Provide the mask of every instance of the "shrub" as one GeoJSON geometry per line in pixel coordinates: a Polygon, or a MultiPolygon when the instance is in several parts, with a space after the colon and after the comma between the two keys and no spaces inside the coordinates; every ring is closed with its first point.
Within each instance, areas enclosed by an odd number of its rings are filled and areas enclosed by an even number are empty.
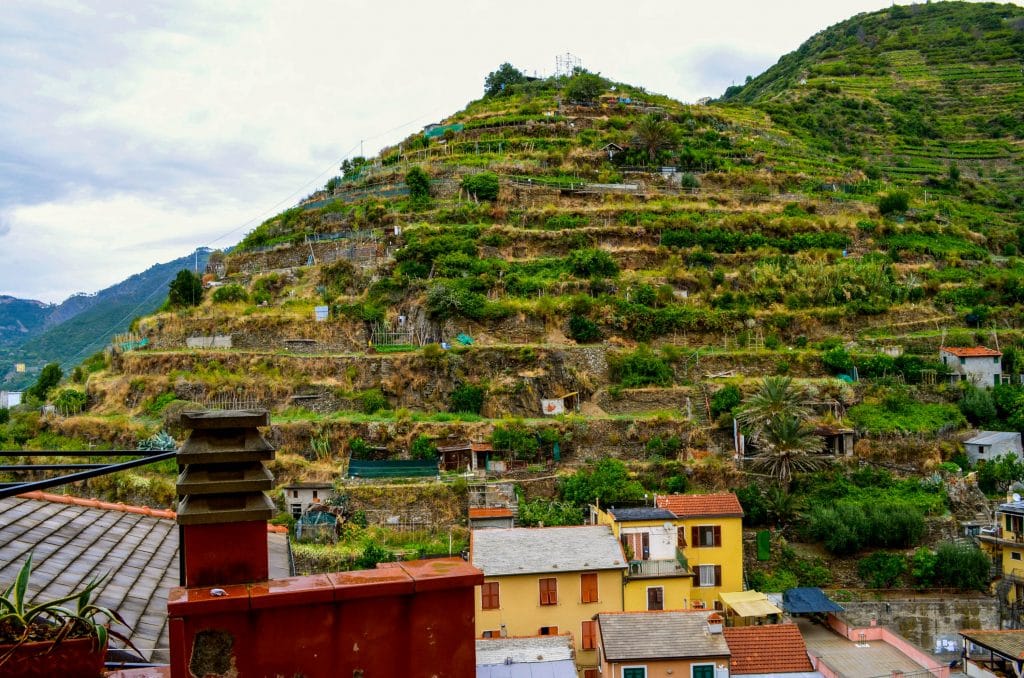
{"type": "Polygon", "coordinates": [[[497,199],[499,192],[499,180],[497,175],[492,172],[485,172],[481,173],[464,176],[461,182],[461,187],[477,200],[488,201],[493,201],[497,199]]]}
{"type": "Polygon", "coordinates": [[[625,463],[617,459],[605,458],[561,479],[559,489],[562,498],[578,506],[586,506],[597,500],[603,505],[609,505],[617,502],[638,500],[644,497],[644,489],[639,482],[631,478],[625,463]]]}
{"type": "Polygon", "coordinates": [[[421,434],[414,439],[409,451],[411,460],[435,460],[438,455],[438,451],[432,440],[427,436],[421,434]]]}
{"type": "Polygon", "coordinates": [[[973,545],[946,542],[939,545],[936,551],[936,559],[935,568],[936,584],[961,589],[985,590],[988,584],[991,561],[987,555],[973,545]]]}
{"type": "Polygon", "coordinates": [[[579,343],[591,343],[597,341],[601,338],[601,333],[597,324],[584,316],[573,314],[569,320],[569,334],[572,339],[579,343]]]}
{"type": "Polygon", "coordinates": [[[733,385],[727,385],[714,393],[710,404],[712,417],[716,418],[723,413],[731,413],[742,401],[742,394],[737,386],[733,385]]]}
{"type": "Polygon", "coordinates": [[[670,386],[673,381],[673,371],[669,365],[644,345],[633,352],[622,356],[617,356],[610,360],[613,380],[628,388],[633,388],[651,385],[658,386],[670,386]]]}
{"type": "Polygon", "coordinates": [[[544,499],[538,499],[531,501],[527,501],[519,503],[518,523],[528,527],[542,525],[546,527],[572,525],[579,525],[583,523],[583,509],[567,502],[555,502],[544,499]]]}
{"type": "Polygon", "coordinates": [[[60,411],[67,414],[74,414],[80,412],[85,406],[87,402],[87,394],[76,389],[66,388],[60,391],[56,396],[53,401],[54,406],[60,411]]]}
{"type": "Polygon", "coordinates": [[[233,283],[216,288],[213,293],[212,298],[215,303],[246,302],[248,298],[248,294],[243,286],[233,283]]]}
{"type": "Polygon", "coordinates": [[[10,409],[6,407],[2,407],[0,410],[0,426],[8,423],[10,419],[10,409]]]}
{"type": "Polygon", "coordinates": [[[570,101],[591,102],[598,98],[605,90],[609,86],[609,82],[598,74],[591,73],[581,69],[576,72],[567,82],[565,88],[565,95],[570,101]]]}
{"type": "Polygon", "coordinates": [[[28,394],[41,401],[45,401],[50,390],[58,384],[59,384],[63,376],[62,369],[58,363],[48,363],[41,371],[34,385],[28,389],[28,394]]]}
{"type": "Polygon", "coordinates": [[[578,277],[612,277],[618,274],[618,266],[609,253],[603,250],[590,248],[576,250],[569,255],[568,262],[572,273],[578,277]]]}
{"type": "Polygon", "coordinates": [[[880,213],[885,216],[905,213],[909,207],[909,194],[904,191],[893,191],[879,198],[878,205],[880,213]]]}
{"type": "Polygon", "coordinates": [[[890,588],[898,582],[906,570],[906,560],[902,555],[883,551],[879,551],[859,560],[857,566],[858,575],[873,588],[890,588]]]}
{"type": "Polygon", "coordinates": [[[394,560],[393,554],[383,547],[373,542],[369,542],[365,546],[361,554],[354,560],[353,565],[354,569],[358,570],[375,568],[378,563],[387,562],[394,560]]]}
{"type": "Polygon", "coordinates": [[[364,413],[372,415],[377,412],[388,408],[388,401],[380,389],[370,389],[360,394],[360,400],[362,407],[364,413]]]}
{"type": "Polygon", "coordinates": [[[169,291],[168,302],[171,307],[186,307],[198,305],[202,300],[203,291],[201,279],[191,271],[183,268],[169,284],[169,291]]]}
{"type": "Polygon", "coordinates": [[[449,411],[455,413],[461,413],[480,414],[483,405],[484,395],[484,390],[482,387],[470,384],[462,384],[455,388],[450,395],[450,402],[449,411]]]}
{"type": "Polygon", "coordinates": [[[843,347],[836,347],[822,354],[822,362],[826,368],[833,374],[842,374],[852,372],[854,365],[853,361],[849,353],[843,347]]]}
{"type": "Polygon", "coordinates": [[[491,437],[491,441],[494,449],[511,452],[516,459],[531,461],[537,458],[539,450],[539,443],[536,435],[520,423],[514,423],[496,425],[491,437]]]}
{"type": "Polygon", "coordinates": [[[405,180],[406,185],[409,191],[410,197],[414,202],[420,202],[429,200],[430,196],[430,181],[428,176],[421,167],[415,166],[406,173],[405,180]]]}
{"type": "Polygon", "coordinates": [[[938,560],[936,554],[930,549],[926,547],[919,547],[910,558],[910,573],[916,587],[919,588],[928,588],[932,586],[936,575],[936,567],[938,560]]]}
{"type": "Polygon", "coordinates": [[[809,514],[805,530],[808,536],[823,543],[826,549],[833,554],[842,555],[854,553],[865,547],[907,548],[921,539],[925,529],[923,512],[909,501],[899,499],[845,498],[829,504],[816,506],[809,514]]]}
{"type": "Polygon", "coordinates": [[[997,417],[997,412],[992,393],[988,390],[982,390],[968,384],[958,405],[961,411],[970,423],[977,425],[987,425],[995,421],[997,417]]]}
{"type": "Polygon", "coordinates": [[[352,459],[364,460],[369,459],[372,455],[372,449],[366,441],[360,437],[354,437],[349,442],[349,447],[350,455],[352,459]]]}

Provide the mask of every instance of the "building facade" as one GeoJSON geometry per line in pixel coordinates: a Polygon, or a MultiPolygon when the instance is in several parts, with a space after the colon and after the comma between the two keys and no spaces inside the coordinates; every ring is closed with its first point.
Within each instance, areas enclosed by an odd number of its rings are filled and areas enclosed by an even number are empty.
{"type": "Polygon", "coordinates": [[[996,350],[980,347],[941,347],[939,351],[939,358],[950,372],[950,379],[953,384],[964,380],[980,388],[990,388],[1001,383],[1002,377],[1001,352],[996,350]]]}

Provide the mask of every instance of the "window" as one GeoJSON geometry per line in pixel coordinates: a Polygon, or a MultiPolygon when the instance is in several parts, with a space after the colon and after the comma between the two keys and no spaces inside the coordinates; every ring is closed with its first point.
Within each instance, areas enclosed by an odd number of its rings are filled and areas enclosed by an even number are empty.
{"type": "Polygon", "coordinates": [[[539,581],[540,605],[553,605],[557,604],[557,578],[541,578],[539,581]]]}
{"type": "Polygon", "coordinates": [[[313,497],[314,499],[318,498],[318,492],[317,490],[313,490],[313,497]]]}
{"type": "Polygon", "coordinates": [[[482,609],[486,610],[499,609],[500,605],[499,590],[499,582],[485,582],[481,587],[481,593],[482,609]]]}
{"type": "Polygon", "coordinates": [[[302,517],[302,508],[301,504],[290,504],[290,512],[293,518],[297,520],[302,517]]]}
{"type": "Polygon", "coordinates": [[[623,667],[621,677],[624,678],[647,678],[647,670],[645,666],[639,667],[623,667]]]}
{"type": "Polygon", "coordinates": [[[966,361],[966,358],[964,357],[960,357],[960,363],[961,365],[965,365],[966,361]]]}
{"type": "Polygon", "coordinates": [[[687,545],[685,535],[685,530],[682,526],[677,529],[677,547],[680,549],[684,549],[687,545]]]}
{"type": "Polygon", "coordinates": [[[482,632],[481,637],[486,639],[493,638],[500,638],[500,631],[496,630],[486,630],[482,632]]]}
{"type": "Polygon", "coordinates": [[[599,669],[585,669],[584,671],[583,678],[599,678],[599,669]]]}
{"type": "Polygon", "coordinates": [[[714,587],[722,585],[721,565],[701,565],[697,567],[698,573],[698,579],[697,586],[702,587],[714,587]]]}
{"type": "Polygon", "coordinates": [[[597,621],[582,621],[581,642],[581,648],[585,650],[596,649],[597,647],[597,621]]]}
{"type": "Polygon", "coordinates": [[[620,537],[624,550],[629,560],[648,560],[650,557],[650,534],[647,532],[638,532],[636,533],[623,533],[620,537]]]}
{"type": "Polygon", "coordinates": [[[292,497],[294,498],[298,498],[298,492],[297,490],[293,490],[292,493],[292,497]]]}
{"type": "Polygon", "coordinates": [[[1006,514],[1006,530],[1015,534],[1021,534],[1024,530],[1024,516],[1019,516],[1006,514]]]}
{"type": "Polygon", "coordinates": [[[703,665],[693,665],[691,668],[691,678],[715,678],[715,668],[713,664],[705,664],[703,665]]]}
{"type": "Polygon", "coordinates": [[[700,547],[721,547],[721,526],[693,526],[691,529],[691,539],[693,546],[700,547]]]}
{"type": "Polygon", "coordinates": [[[1021,560],[1021,554],[1020,552],[1012,551],[1010,555],[1012,560],[1021,560]]]}
{"type": "Polygon", "coordinates": [[[543,636],[558,635],[558,626],[543,626],[545,627],[540,627],[538,635],[543,636]]]}
{"type": "Polygon", "coordinates": [[[581,603],[591,603],[598,602],[598,579],[596,573],[581,574],[581,603]]]}
{"type": "Polygon", "coordinates": [[[647,610],[664,610],[664,592],[663,587],[649,587],[647,590],[647,610]]]}

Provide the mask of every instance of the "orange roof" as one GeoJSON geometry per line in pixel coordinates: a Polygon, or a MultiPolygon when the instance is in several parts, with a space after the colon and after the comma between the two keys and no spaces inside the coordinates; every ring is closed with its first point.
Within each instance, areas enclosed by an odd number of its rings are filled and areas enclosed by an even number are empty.
{"type": "Polygon", "coordinates": [[[488,452],[493,451],[493,445],[488,442],[472,442],[471,445],[471,451],[476,452],[486,451],[488,452]]]}
{"type": "Polygon", "coordinates": [[[744,513],[737,497],[732,493],[720,493],[716,494],[692,494],[656,495],[656,506],[668,510],[680,518],[717,516],[724,517],[743,517],[744,513]]]}
{"type": "Polygon", "coordinates": [[[995,357],[1003,354],[999,351],[980,346],[975,347],[940,347],[940,350],[949,353],[958,357],[995,357]]]}
{"type": "MultiPolygon", "coordinates": [[[[154,509],[147,507],[141,507],[119,503],[113,503],[92,499],[77,497],[69,495],[60,495],[38,491],[32,491],[18,495],[19,498],[53,502],[92,508],[117,511],[173,520],[177,519],[175,511],[167,509],[154,509]]],[[[267,524],[268,532],[279,533],[288,533],[288,527],[267,524]]]]}
{"type": "Polygon", "coordinates": [[[513,513],[510,508],[490,507],[484,507],[482,508],[469,508],[469,518],[482,518],[505,517],[512,517],[513,513]]]}
{"type": "Polygon", "coordinates": [[[735,627],[728,627],[723,630],[731,654],[730,667],[732,675],[809,672],[813,669],[807,654],[807,648],[797,626],[791,623],[784,624],[735,627]]]}

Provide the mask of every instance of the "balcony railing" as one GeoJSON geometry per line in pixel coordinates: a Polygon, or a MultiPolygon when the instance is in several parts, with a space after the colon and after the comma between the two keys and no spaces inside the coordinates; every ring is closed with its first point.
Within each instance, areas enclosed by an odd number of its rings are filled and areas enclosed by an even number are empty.
{"type": "Polygon", "coordinates": [[[628,576],[633,578],[646,577],[681,576],[691,574],[684,556],[677,551],[677,557],[673,559],[653,560],[633,560],[629,562],[629,571],[628,576]]]}

